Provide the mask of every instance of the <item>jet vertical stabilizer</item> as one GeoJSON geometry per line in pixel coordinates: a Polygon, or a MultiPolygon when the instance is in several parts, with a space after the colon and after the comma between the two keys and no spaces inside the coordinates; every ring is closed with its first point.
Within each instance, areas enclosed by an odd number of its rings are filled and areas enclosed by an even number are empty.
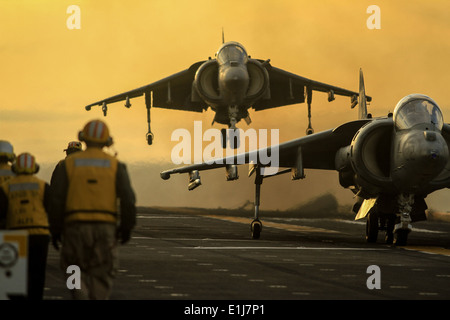
{"type": "Polygon", "coordinates": [[[363,72],[361,68],[360,70],[360,74],[359,93],[359,111],[358,118],[361,119],[366,119],[367,117],[367,108],[365,90],[363,72]]]}

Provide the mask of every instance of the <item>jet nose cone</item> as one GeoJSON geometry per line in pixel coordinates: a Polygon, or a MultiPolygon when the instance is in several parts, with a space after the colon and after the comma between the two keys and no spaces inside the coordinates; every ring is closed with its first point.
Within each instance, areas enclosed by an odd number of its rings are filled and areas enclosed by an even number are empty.
{"type": "Polygon", "coordinates": [[[427,188],[429,182],[440,175],[449,161],[449,150],[446,142],[440,132],[434,131],[435,132],[416,130],[412,130],[399,136],[396,152],[393,158],[393,167],[392,176],[398,188],[404,192],[416,192],[422,188],[427,188]]]}
{"type": "Polygon", "coordinates": [[[423,132],[413,131],[406,135],[402,147],[403,160],[415,166],[416,170],[419,170],[416,173],[422,172],[428,174],[432,174],[439,173],[447,163],[449,156],[449,151],[446,143],[441,134],[434,132],[425,131],[423,132]]]}
{"type": "Polygon", "coordinates": [[[243,92],[245,93],[247,89],[249,81],[249,76],[245,69],[240,67],[230,67],[225,71],[223,80],[224,80],[225,87],[231,92],[243,92]]]}
{"type": "Polygon", "coordinates": [[[441,135],[437,133],[433,132],[424,132],[425,139],[420,140],[416,142],[416,154],[417,159],[421,164],[423,171],[429,174],[436,174],[440,172],[447,163],[449,158],[449,152],[447,144],[441,135]]]}

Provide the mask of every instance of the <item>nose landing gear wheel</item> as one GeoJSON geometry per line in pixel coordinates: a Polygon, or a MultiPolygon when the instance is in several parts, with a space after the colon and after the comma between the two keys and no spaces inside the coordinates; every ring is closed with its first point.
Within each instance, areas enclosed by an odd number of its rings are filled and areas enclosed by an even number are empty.
{"type": "Polygon", "coordinates": [[[235,129],[230,128],[228,129],[223,128],[221,129],[221,133],[222,141],[221,139],[222,144],[222,148],[226,149],[228,144],[229,144],[230,148],[235,150],[239,148],[240,146],[240,132],[239,130],[235,128],[235,129]]]}
{"type": "Polygon", "coordinates": [[[260,238],[260,234],[262,229],[262,223],[258,220],[253,220],[251,224],[252,239],[258,239],[260,238]]]}

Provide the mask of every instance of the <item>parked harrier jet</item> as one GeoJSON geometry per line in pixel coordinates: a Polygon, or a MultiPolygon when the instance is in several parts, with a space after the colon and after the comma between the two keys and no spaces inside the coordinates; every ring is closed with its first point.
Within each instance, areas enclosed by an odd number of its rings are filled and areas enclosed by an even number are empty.
{"type": "MultiPolygon", "coordinates": [[[[425,212],[427,207],[424,199],[429,194],[439,189],[450,187],[450,164],[449,159],[450,125],[444,123],[440,108],[432,98],[421,94],[408,95],[399,101],[392,114],[378,118],[373,118],[367,112],[363,77],[360,71],[359,120],[348,122],[333,129],[313,134],[270,147],[264,153],[279,151],[279,166],[286,168],[276,174],[291,172],[293,180],[304,178],[304,169],[337,170],[341,186],[351,189],[360,200],[354,207],[357,219],[367,217],[366,226],[366,238],[368,242],[375,242],[380,229],[386,230],[386,242],[401,245],[406,245],[408,235],[412,228],[410,223],[426,219],[425,212]]],[[[172,173],[189,173],[191,187],[200,185],[199,171],[223,166],[227,166],[227,174],[232,168],[237,178],[237,160],[245,158],[245,164],[253,161],[257,169],[263,166],[258,150],[216,161],[212,164],[197,164],[165,171],[160,174],[163,179],[169,179],[172,173]]],[[[252,238],[259,238],[262,225],[259,219],[259,207],[260,187],[263,179],[269,177],[263,175],[260,170],[256,170],[256,179],[255,219],[252,223],[252,238]]]]}
{"type": "MultiPolygon", "coordinates": [[[[106,117],[108,104],[125,100],[125,107],[131,107],[130,99],[140,96],[145,95],[148,127],[147,141],[150,146],[153,140],[153,136],[150,126],[150,107],[155,107],[197,112],[202,112],[210,107],[215,113],[214,122],[226,125],[231,129],[236,129],[235,125],[243,118],[250,125],[250,119],[248,109],[252,107],[256,111],[298,103],[303,103],[307,97],[309,124],[307,134],[313,133],[311,122],[311,104],[313,91],[328,92],[328,101],[333,101],[335,95],[350,96],[352,105],[356,105],[358,93],[305,78],[271,66],[268,60],[251,59],[244,48],[239,42],[226,42],[219,48],[215,58],[195,63],[185,70],[150,84],[96,102],[85,106],[86,110],[90,110],[92,106],[100,105],[106,117]]],[[[227,132],[223,128],[222,135],[227,132]]]]}

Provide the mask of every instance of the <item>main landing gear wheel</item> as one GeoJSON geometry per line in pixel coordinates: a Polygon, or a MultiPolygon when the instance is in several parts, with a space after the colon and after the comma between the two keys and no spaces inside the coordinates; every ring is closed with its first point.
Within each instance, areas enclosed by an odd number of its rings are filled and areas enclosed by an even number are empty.
{"type": "Polygon", "coordinates": [[[371,209],[367,216],[366,225],[366,241],[369,243],[375,243],[377,240],[379,227],[378,222],[378,215],[376,211],[372,210],[371,209]]]}
{"type": "Polygon", "coordinates": [[[260,234],[262,230],[262,223],[258,220],[253,220],[251,224],[252,239],[258,239],[260,238],[260,234]]]}
{"type": "Polygon", "coordinates": [[[390,215],[390,216],[386,218],[386,226],[385,243],[388,244],[393,244],[394,238],[394,233],[395,219],[395,215],[390,215]]]}
{"type": "Polygon", "coordinates": [[[410,230],[406,229],[399,229],[395,231],[394,236],[394,244],[398,246],[406,246],[407,244],[407,240],[410,230]]]}

